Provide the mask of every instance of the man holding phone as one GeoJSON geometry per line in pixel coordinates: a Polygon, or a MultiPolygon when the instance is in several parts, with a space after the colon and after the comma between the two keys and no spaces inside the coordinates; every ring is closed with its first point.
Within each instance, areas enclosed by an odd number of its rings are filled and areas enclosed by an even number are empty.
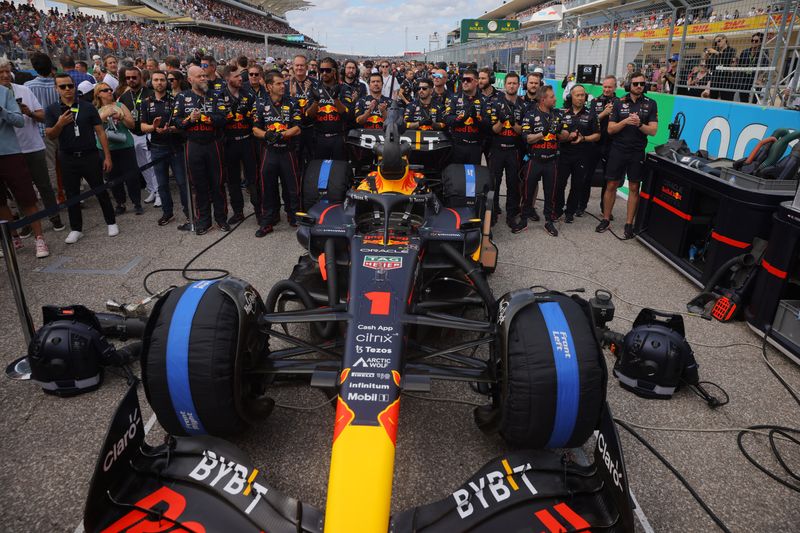
{"type": "MultiPolygon", "coordinates": [[[[90,103],[76,98],[76,88],[73,80],[68,74],[58,73],[54,79],[59,95],[59,101],[47,107],[45,112],[46,136],[59,142],[58,157],[61,167],[64,186],[68,200],[80,194],[80,182],[83,178],[93,188],[103,184],[102,172],[111,172],[112,162],[108,141],[97,109],[90,103]],[[104,154],[102,164],[95,142],[95,135],[100,144],[104,154]]],[[[113,237],[119,234],[114,211],[106,189],[96,194],[108,228],[108,235],[113,237]]],[[[73,244],[83,237],[81,208],[79,204],[68,207],[68,212],[71,231],[64,242],[73,244]]]]}

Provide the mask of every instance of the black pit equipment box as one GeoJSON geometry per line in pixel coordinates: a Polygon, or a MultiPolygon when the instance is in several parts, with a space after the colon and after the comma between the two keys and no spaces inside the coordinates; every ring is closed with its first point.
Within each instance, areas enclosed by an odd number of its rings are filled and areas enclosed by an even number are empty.
{"type": "Polygon", "coordinates": [[[791,201],[781,204],[773,218],[773,225],[769,243],[759,267],[751,300],[745,310],[745,316],[749,327],[762,336],[769,325],[772,333],[768,338],[769,342],[795,362],[800,365],[800,203],[795,199],[796,208],[791,201]]]}
{"type": "Polygon", "coordinates": [[[676,268],[698,286],[703,287],[727,260],[752,250],[755,239],[769,240],[773,222],[773,215],[781,203],[794,199],[798,181],[779,181],[762,179],[724,168],[720,177],[680,164],[653,153],[647,154],[645,179],[641,186],[641,198],[637,213],[635,228],[640,241],[676,268]]]}

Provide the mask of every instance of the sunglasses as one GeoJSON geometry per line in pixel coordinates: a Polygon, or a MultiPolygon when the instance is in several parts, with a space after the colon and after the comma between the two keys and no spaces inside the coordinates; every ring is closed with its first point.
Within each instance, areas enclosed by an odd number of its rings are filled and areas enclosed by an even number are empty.
{"type": "Polygon", "coordinates": [[[430,90],[431,88],[427,86],[420,86],[418,90],[422,91],[423,90],[430,90]]]}
{"type": "Polygon", "coordinates": [[[755,39],[751,39],[751,43],[760,43],[760,39],[756,39],[758,38],[755,39]]]}
{"type": "Polygon", "coordinates": [[[208,63],[201,63],[201,65],[199,65],[203,68],[207,68],[211,65],[208,63]]]}
{"type": "Polygon", "coordinates": [[[433,76],[431,77],[436,78],[443,78],[443,75],[440,73],[435,73],[431,75],[433,76]]]}
{"type": "Polygon", "coordinates": [[[646,82],[633,82],[632,81],[631,86],[644,87],[646,84],[646,82]]]}
{"type": "Polygon", "coordinates": [[[129,80],[137,80],[138,78],[138,76],[127,76],[125,77],[126,81],[129,80]]]}
{"type": "Polygon", "coordinates": [[[113,90],[109,88],[105,88],[100,90],[99,89],[99,93],[108,93],[113,92],[113,90]]]}
{"type": "Polygon", "coordinates": [[[73,84],[59,84],[58,87],[59,89],[66,90],[70,90],[75,88],[75,85],[73,84]]]}
{"type": "Polygon", "coordinates": [[[176,81],[178,80],[175,78],[167,78],[167,81],[171,83],[175,82],[176,81]]]}
{"type": "Polygon", "coordinates": [[[380,65],[380,68],[387,68],[390,66],[388,65],[380,65]]]}
{"type": "Polygon", "coordinates": [[[258,72],[252,72],[247,74],[249,75],[247,76],[254,77],[260,77],[261,74],[258,72]]]}
{"type": "Polygon", "coordinates": [[[322,73],[329,73],[333,72],[333,68],[319,68],[319,72],[322,73]]]}
{"type": "Polygon", "coordinates": [[[461,79],[463,83],[470,83],[476,81],[476,79],[472,77],[464,77],[461,79]]]}

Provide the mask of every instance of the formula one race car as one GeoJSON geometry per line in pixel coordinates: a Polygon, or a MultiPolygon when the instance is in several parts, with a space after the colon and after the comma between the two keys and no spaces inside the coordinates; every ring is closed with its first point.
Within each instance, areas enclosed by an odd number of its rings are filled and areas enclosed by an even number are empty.
{"type": "Polygon", "coordinates": [[[496,263],[489,233],[492,201],[486,168],[463,165],[446,166],[436,182],[410,167],[407,157],[414,143],[403,142],[392,124],[376,146],[378,167],[353,187],[334,162],[312,162],[304,183],[315,204],[299,216],[298,240],[306,251],[289,279],[277,283],[263,301],[254,287],[236,278],[196,282],[170,291],[156,303],[147,323],[141,358],[142,378],[148,400],[170,438],[160,447],[146,446],[135,387],[130,390],[113,420],[92,482],[84,517],[86,531],[267,531],[271,532],[552,531],[633,531],[632,508],[619,441],[605,400],[606,368],[588,306],[583,300],[547,290],[522,289],[495,300],[487,280],[496,263]],[[466,382],[486,398],[486,405],[475,409],[475,420],[485,432],[498,432],[515,451],[490,461],[443,500],[390,515],[395,448],[402,391],[429,391],[431,379],[466,382]],[[270,387],[277,379],[299,378],[336,395],[336,406],[326,507],[321,510],[277,492],[242,451],[220,438],[241,431],[271,412],[270,387]],[[595,436],[594,463],[578,464],[572,450],[595,436]],[[443,330],[458,341],[444,347],[429,343],[430,333],[443,330]],[[309,324],[312,335],[290,334],[287,324],[309,324]]]}

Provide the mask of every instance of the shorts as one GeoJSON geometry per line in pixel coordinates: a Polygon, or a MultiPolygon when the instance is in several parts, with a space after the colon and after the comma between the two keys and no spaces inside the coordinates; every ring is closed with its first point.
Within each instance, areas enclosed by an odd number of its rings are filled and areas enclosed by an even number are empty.
{"type": "Polygon", "coordinates": [[[609,153],[607,161],[605,177],[606,181],[617,181],[622,182],[626,177],[631,182],[641,182],[644,177],[645,168],[644,164],[645,156],[645,152],[631,151],[622,151],[612,146],[609,153]]]}
{"type": "Polygon", "coordinates": [[[36,193],[34,189],[32,179],[28,169],[27,162],[23,154],[0,155],[0,204],[5,204],[8,199],[8,191],[12,194],[18,206],[23,207],[35,207],[37,203],[36,193]]]}

